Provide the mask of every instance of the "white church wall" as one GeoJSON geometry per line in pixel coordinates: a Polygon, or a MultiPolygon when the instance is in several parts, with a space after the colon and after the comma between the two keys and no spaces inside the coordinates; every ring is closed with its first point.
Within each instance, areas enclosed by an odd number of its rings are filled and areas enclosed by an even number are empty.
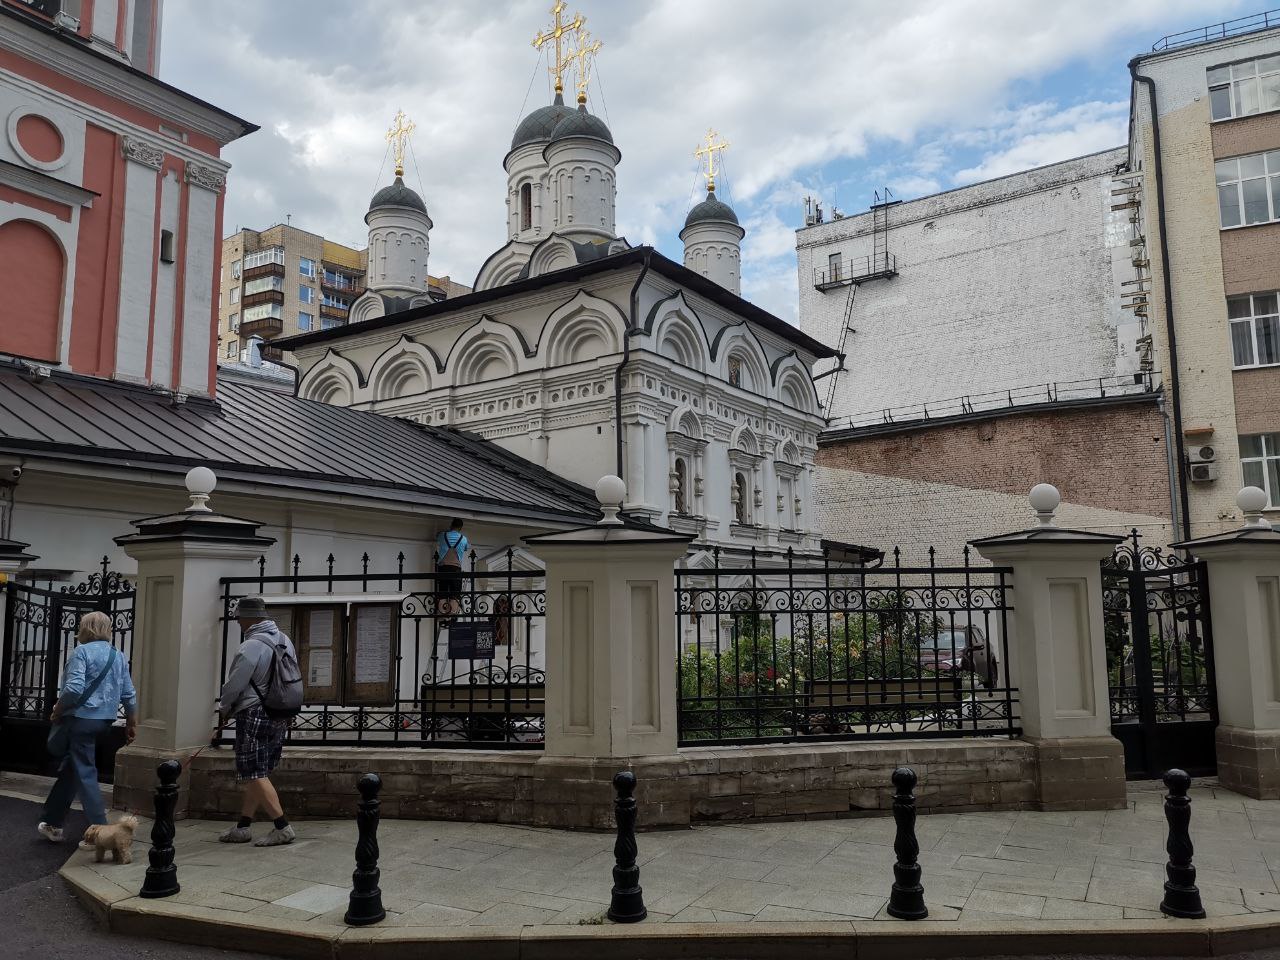
{"type": "MultiPolygon", "coordinates": [[[[1120,306],[1120,283],[1132,276],[1125,211],[1112,211],[1112,172],[1126,157],[1119,148],[888,207],[888,250],[897,260],[898,277],[865,283],[857,292],[845,347],[849,372],[841,374],[830,414],[837,417],[1043,383],[1116,375],[1138,370],[1139,322],[1120,306]]],[[[800,325],[807,333],[833,346],[838,344],[850,287],[843,286],[824,292],[814,288],[814,270],[827,270],[830,257],[858,261],[873,253],[872,214],[868,212],[797,231],[800,325]]]]}

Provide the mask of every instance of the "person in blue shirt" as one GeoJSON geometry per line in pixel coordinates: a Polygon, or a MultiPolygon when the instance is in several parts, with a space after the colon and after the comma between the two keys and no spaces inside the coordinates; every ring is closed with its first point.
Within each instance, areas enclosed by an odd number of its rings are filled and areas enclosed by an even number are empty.
{"type": "Polygon", "coordinates": [[[89,824],[104,824],[108,822],[98,782],[95,757],[97,741],[115,723],[121,703],[125,708],[127,741],[132,742],[136,734],[137,698],[126,658],[112,647],[112,620],[107,614],[95,611],[87,614],[80,621],[76,635],[77,646],[69,658],[64,672],[61,693],[51,715],[51,721],[68,725],[69,750],[61,760],[57,778],[47,798],[38,832],[51,842],[62,842],[62,825],[73,800],[78,795],[89,824]]]}
{"type": "Polygon", "coordinates": [[[462,570],[464,558],[470,547],[469,541],[462,532],[463,520],[454,518],[449,530],[438,534],[435,552],[437,576],[437,614],[447,626],[460,609],[459,597],[462,592],[462,570]]]}

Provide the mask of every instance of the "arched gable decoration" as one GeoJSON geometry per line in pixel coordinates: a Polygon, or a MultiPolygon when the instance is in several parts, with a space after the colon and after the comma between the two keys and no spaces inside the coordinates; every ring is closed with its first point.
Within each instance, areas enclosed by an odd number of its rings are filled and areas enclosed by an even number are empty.
{"type": "Polygon", "coordinates": [[[701,422],[698,416],[688,405],[674,409],[668,419],[668,432],[677,433],[693,439],[703,439],[703,432],[701,422]]]}
{"type": "Polygon", "coordinates": [[[430,348],[411,339],[405,334],[373,363],[369,377],[375,400],[389,400],[425,392],[431,389],[435,375],[443,372],[443,364],[430,348]]]}
{"type": "Polygon", "coordinates": [[[730,360],[736,360],[740,367],[742,378],[739,385],[748,390],[761,394],[766,393],[771,384],[766,357],[762,344],[748,325],[744,322],[722,330],[717,336],[712,350],[717,362],[717,376],[728,382],[732,382],[730,360]]]}
{"type": "Polygon", "coordinates": [[[797,354],[794,350],[778,359],[773,365],[771,371],[778,399],[785,404],[808,413],[816,412],[819,402],[810,371],[800,360],[797,354]]]}
{"type": "Polygon", "coordinates": [[[566,238],[555,233],[537,243],[529,257],[529,276],[538,276],[574,266],[578,264],[578,257],[572,243],[566,238]]]}
{"type": "Polygon", "coordinates": [[[518,331],[511,325],[497,321],[485,314],[476,323],[461,334],[446,359],[445,366],[453,385],[460,386],[489,381],[513,375],[520,370],[522,353],[527,358],[533,354],[518,331]]]}
{"type": "Polygon", "coordinates": [[[482,265],[477,275],[473,288],[476,292],[505,285],[517,280],[528,262],[533,245],[527,242],[515,240],[509,242],[491,255],[482,265]]]}
{"type": "Polygon", "coordinates": [[[309,370],[299,386],[298,395],[304,399],[314,400],[339,406],[348,406],[354,402],[358,391],[365,387],[366,383],[358,368],[348,359],[330,348],[323,359],[309,370]]]}
{"type": "Polygon", "coordinates": [[[626,325],[626,317],[613,302],[579,289],[572,298],[556,308],[546,320],[540,333],[537,350],[547,367],[557,367],[620,352],[622,332],[626,325]]]}
{"type": "Polygon", "coordinates": [[[367,291],[357,298],[350,308],[348,324],[354,324],[382,317],[386,313],[385,304],[380,295],[372,291],[367,291]]]}
{"type": "Polygon", "coordinates": [[[800,458],[798,450],[794,442],[788,440],[782,446],[779,457],[779,461],[788,465],[797,466],[800,464],[800,458]]]}
{"type": "Polygon", "coordinates": [[[731,436],[730,448],[754,456],[760,456],[760,445],[753,431],[744,423],[737,428],[731,436]]]}
{"type": "Polygon", "coordinates": [[[685,300],[681,290],[674,295],[659,303],[650,313],[646,321],[646,331],[653,330],[652,342],[657,353],[685,366],[702,372],[706,372],[710,359],[710,345],[701,319],[685,300]],[[666,305],[660,318],[656,318],[657,309],[666,305]]]}

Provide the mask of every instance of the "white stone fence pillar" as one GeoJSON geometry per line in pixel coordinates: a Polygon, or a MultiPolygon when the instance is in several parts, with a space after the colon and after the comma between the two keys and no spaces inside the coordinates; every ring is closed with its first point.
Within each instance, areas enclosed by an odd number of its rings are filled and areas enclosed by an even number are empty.
{"type": "Polygon", "coordinates": [[[1236,497],[1246,521],[1241,528],[1227,533],[1190,540],[1175,545],[1204,561],[1207,567],[1213,655],[1219,725],[1216,732],[1217,773],[1221,784],[1257,799],[1280,799],[1280,534],[1261,515],[1268,501],[1264,490],[1246,486],[1236,497]]]}
{"type": "Polygon", "coordinates": [[[606,516],[595,526],[526,538],[525,543],[546,563],[546,605],[547,619],[545,760],[556,763],[567,758],[610,761],[611,768],[632,758],[674,757],[677,746],[675,563],[686,552],[690,537],[662,530],[628,526],[616,515],[627,494],[622,480],[609,476],[597,483],[596,492],[606,516]]]}
{"type": "Polygon", "coordinates": [[[1029,499],[1038,519],[1036,527],[1006,535],[972,541],[980,555],[995,563],[1013,567],[1013,609],[1008,646],[1010,683],[1017,683],[1023,736],[1038,748],[1038,805],[1045,810],[1121,808],[1126,802],[1123,746],[1111,733],[1100,561],[1111,555],[1121,537],[1057,527],[1054,517],[1061,498],[1055,487],[1041,483],[1031,490],[1029,499]]]}
{"type": "MultiPolygon", "coordinates": [[[[258,558],[275,540],[257,535],[258,523],[214,513],[206,504],[217,483],[213,471],[197,466],[185,477],[192,504],[184,512],[134,521],[135,532],[115,540],[138,565],[134,617],[133,676],[139,699],[138,740],[116,754],[114,805],[131,809],[149,810],[156,764],[165,759],[183,760],[209,743],[214,724],[214,699],[219,681],[222,637],[220,578],[244,574],[246,566],[258,558]]],[[[179,815],[185,815],[189,789],[180,791],[179,815]]]]}

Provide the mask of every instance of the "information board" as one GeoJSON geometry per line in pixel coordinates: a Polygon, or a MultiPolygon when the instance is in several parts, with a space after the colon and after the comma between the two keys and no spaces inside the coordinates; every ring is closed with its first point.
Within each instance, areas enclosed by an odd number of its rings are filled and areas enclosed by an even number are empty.
{"type": "Polygon", "coordinates": [[[294,608],[293,635],[303,676],[305,703],[315,705],[338,705],[342,700],[344,649],[344,605],[307,605],[294,608]]]}
{"type": "Polygon", "coordinates": [[[350,705],[392,705],[395,699],[396,633],[399,627],[398,604],[387,603],[365,604],[352,603],[348,621],[344,703],[350,705]]]}
{"type": "Polygon", "coordinates": [[[453,660],[490,659],[494,658],[498,632],[494,621],[454,622],[449,628],[448,651],[449,658],[453,660]]]}

